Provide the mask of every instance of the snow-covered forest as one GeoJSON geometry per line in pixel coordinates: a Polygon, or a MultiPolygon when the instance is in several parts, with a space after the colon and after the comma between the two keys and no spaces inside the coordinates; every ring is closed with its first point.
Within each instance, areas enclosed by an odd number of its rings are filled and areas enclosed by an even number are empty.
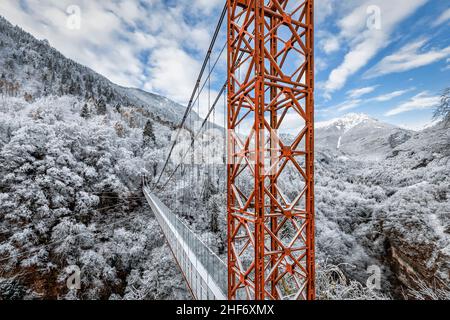
{"type": "MultiPolygon", "coordinates": [[[[165,98],[138,90],[119,87],[91,70],[64,57],[44,41],[40,41],[0,18],[0,299],[172,299],[191,298],[156,221],[140,190],[141,174],[153,178],[161,170],[174,129],[182,117],[183,107],[165,98]],[[66,285],[68,266],[78,265],[82,274],[82,290],[69,290],[66,285]]],[[[450,131],[445,120],[421,132],[400,129],[360,114],[317,125],[316,186],[318,297],[324,299],[349,298],[443,298],[450,290],[450,131]],[[370,265],[381,269],[382,282],[380,290],[370,290],[365,287],[370,265]]],[[[225,181],[224,166],[199,166],[197,171],[180,170],[179,175],[192,174],[191,179],[174,179],[159,196],[209,245],[221,256],[226,256],[225,181]],[[188,204],[191,211],[181,210],[188,204]]],[[[296,181],[283,181],[295,191],[296,181]]]]}
{"type": "Polygon", "coordinates": [[[164,98],[132,89],[120,88],[94,72],[65,58],[45,43],[0,19],[0,65],[2,84],[13,83],[18,89],[13,92],[1,85],[0,114],[0,290],[1,298],[83,298],[88,299],[139,298],[143,291],[135,291],[135,287],[145,286],[145,297],[149,299],[183,298],[188,294],[178,272],[149,209],[143,202],[140,187],[140,174],[154,172],[163,155],[174,126],[181,116],[183,108],[164,98]],[[66,267],[74,264],[79,265],[84,276],[82,282],[83,290],[76,295],[66,288],[66,267]]]}

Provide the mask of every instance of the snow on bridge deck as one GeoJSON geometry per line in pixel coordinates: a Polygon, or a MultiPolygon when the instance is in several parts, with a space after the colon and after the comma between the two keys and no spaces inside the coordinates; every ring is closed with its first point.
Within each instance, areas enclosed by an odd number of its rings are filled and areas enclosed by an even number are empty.
{"type": "Polygon", "coordinates": [[[227,266],[216,254],[201,241],[195,233],[191,230],[154,195],[144,186],[144,194],[162,229],[171,250],[182,272],[194,298],[198,300],[225,300],[227,297],[227,266]]]}

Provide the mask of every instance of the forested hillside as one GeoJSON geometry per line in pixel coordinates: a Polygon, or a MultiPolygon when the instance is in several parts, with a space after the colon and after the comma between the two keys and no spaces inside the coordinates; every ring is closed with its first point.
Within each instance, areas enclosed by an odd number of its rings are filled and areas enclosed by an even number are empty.
{"type": "Polygon", "coordinates": [[[20,298],[76,298],[105,299],[117,297],[137,298],[134,288],[146,282],[146,297],[150,299],[185,297],[187,292],[174,264],[165,262],[171,258],[151,213],[142,201],[140,178],[142,174],[155,172],[174,128],[184,109],[165,98],[137,90],[118,87],[93,71],[65,58],[44,41],[39,41],[0,17],[0,68],[1,72],[0,99],[0,297],[5,299],[20,298]],[[65,282],[67,277],[66,267],[77,264],[84,275],[80,292],[68,292],[65,282]]]}

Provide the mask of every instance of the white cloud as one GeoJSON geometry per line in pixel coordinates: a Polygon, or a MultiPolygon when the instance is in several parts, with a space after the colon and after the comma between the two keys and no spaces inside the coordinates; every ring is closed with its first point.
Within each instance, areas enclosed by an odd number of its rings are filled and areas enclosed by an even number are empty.
{"type": "Polygon", "coordinates": [[[405,94],[411,90],[409,89],[405,90],[400,90],[377,96],[373,98],[374,101],[383,102],[389,101],[397,97],[399,97],[405,94]]]}
{"type": "Polygon", "coordinates": [[[435,26],[435,27],[443,24],[450,20],[450,8],[449,8],[440,15],[437,20],[434,21],[433,26],[435,26]]]}
{"type": "Polygon", "coordinates": [[[191,95],[192,86],[195,82],[198,71],[200,67],[199,63],[184,51],[175,46],[176,47],[166,47],[155,49],[150,58],[149,63],[151,66],[149,72],[153,75],[145,85],[145,89],[149,91],[160,91],[163,95],[171,97],[178,101],[182,101],[189,98],[190,93],[191,95]]]}
{"type": "Polygon", "coordinates": [[[324,70],[328,67],[327,60],[322,58],[318,56],[316,58],[315,56],[315,61],[314,65],[315,67],[316,73],[320,71],[324,70]]]}
{"type": "Polygon", "coordinates": [[[443,71],[450,70],[450,58],[449,58],[446,60],[447,66],[446,65],[443,69],[443,71]]]}
{"type": "Polygon", "coordinates": [[[347,94],[350,98],[358,98],[370,93],[374,91],[377,87],[378,86],[369,86],[371,87],[367,87],[355,89],[348,91],[347,94]]]}
{"type": "Polygon", "coordinates": [[[333,7],[335,0],[316,0],[314,4],[315,6],[315,14],[316,14],[315,18],[317,22],[318,23],[322,23],[327,17],[333,13],[333,7]]]}
{"type": "Polygon", "coordinates": [[[433,108],[439,104],[440,100],[440,96],[435,96],[429,95],[428,91],[424,91],[411,98],[410,100],[403,103],[387,112],[384,116],[394,116],[399,114],[416,110],[421,110],[433,108]]]}
{"type": "Polygon", "coordinates": [[[194,0],[192,1],[193,7],[197,9],[203,13],[210,13],[214,10],[220,7],[223,7],[225,3],[223,0],[194,0]]]}
{"type": "Polygon", "coordinates": [[[355,46],[354,50],[351,51],[346,55],[342,64],[331,72],[325,86],[326,91],[330,93],[340,89],[346,84],[348,78],[364,66],[365,66],[369,59],[370,59],[375,55],[379,48],[382,41],[374,39],[374,41],[366,41],[362,42],[355,46]]]}
{"type": "Polygon", "coordinates": [[[338,37],[330,36],[321,41],[323,51],[327,54],[329,54],[335,52],[339,50],[340,46],[339,38],[338,37]]]}
{"type": "Polygon", "coordinates": [[[351,100],[347,100],[335,106],[334,109],[338,109],[336,110],[340,112],[345,111],[347,111],[356,108],[361,104],[362,100],[360,99],[349,99],[351,100]]]}
{"type": "Polygon", "coordinates": [[[396,1],[388,0],[366,0],[337,23],[340,29],[340,36],[344,41],[350,45],[350,50],[345,56],[343,62],[330,73],[328,80],[325,85],[325,89],[328,94],[340,89],[345,85],[349,77],[353,75],[365,66],[380,50],[388,45],[390,40],[391,35],[397,25],[413,13],[429,0],[400,0],[396,1]],[[381,29],[368,28],[367,23],[369,16],[366,9],[370,6],[378,6],[381,11],[381,29]]]}
{"type": "Polygon", "coordinates": [[[450,56],[450,46],[442,49],[432,49],[423,53],[423,48],[426,44],[427,40],[422,39],[408,44],[403,47],[397,52],[384,58],[375,66],[366,72],[365,76],[368,78],[372,78],[392,73],[397,73],[406,71],[431,64],[450,56]]]}
{"type": "MultiPolygon", "coordinates": [[[[349,99],[342,102],[329,108],[322,109],[321,112],[323,113],[338,112],[342,112],[351,110],[359,107],[364,103],[375,102],[385,102],[401,96],[413,90],[413,89],[400,90],[388,93],[371,98],[367,99],[359,99],[364,95],[374,91],[378,86],[372,86],[374,87],[369,87],[352,90],[347,92],[349,99]]],[[[421,100],[421,102],[426,102],[426,100],[421,100]]],[[[418,98],[422,98],[419,95],[418,98]]]]}

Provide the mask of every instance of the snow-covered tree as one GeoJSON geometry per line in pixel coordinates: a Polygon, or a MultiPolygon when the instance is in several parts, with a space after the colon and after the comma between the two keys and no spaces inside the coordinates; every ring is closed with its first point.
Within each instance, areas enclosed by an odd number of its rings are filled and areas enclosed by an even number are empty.
{"type": "Polygon", "coordinates": [[[152,142],[153,144],[156,142],[156,138],[154,132],[153,126],[151,120],[147,120],[143,131],[143,135],[144,147],[148,147],[152,142]]]}
{"type": "Polygon", "coordinates": [[[107,111],[106,103],[101,99],[100,100],[96,102],[96,105],[97,115],[106,115],[107,111]]]}
{"type": "Polygon", "coordinates": [[[89,107],[87,103],[85,103],[82,108],[80,114],[81,117],[87,119],[90,117],[90,111],[89,107]]]}
{"type": "Polygon", "coordinates": [[[443,119],[446,126],[450,126],[450,87],[445,89],[443,93],[442,92],[441,103],[437,107],[435,111],[435,118],[442,119],[443,119]]]}

